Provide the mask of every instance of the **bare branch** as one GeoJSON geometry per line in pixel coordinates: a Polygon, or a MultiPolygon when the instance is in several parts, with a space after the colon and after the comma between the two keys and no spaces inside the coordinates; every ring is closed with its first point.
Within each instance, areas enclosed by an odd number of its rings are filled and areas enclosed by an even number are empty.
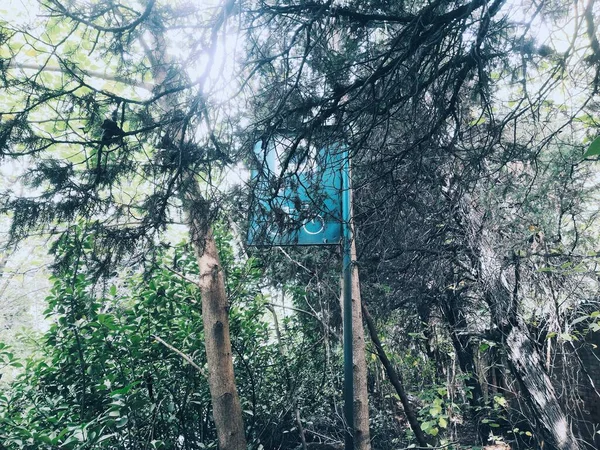
{"type": "Polygon", "coordinates": [[[60,13],[79,23],[82,23],[97,30],[102,32],[119,33],[125,32],[133,29],[145,20],[149,16],[156,1],[157,0],[149,0],[145,10],[139,17],[129,24],[119,27],[104,27],[96,24],[88,20],[84,19],[80,16],[71,12],[57,0],[50,0],[58,9],[60,13]]]}
{"type": "Polygon", "coordinates": [[[179,355],[200,373],[204,376],[207,376],[204,370],[194,362],[192,358],[165,341],[157,335],[151,335],[155,340],[179,355]]]}

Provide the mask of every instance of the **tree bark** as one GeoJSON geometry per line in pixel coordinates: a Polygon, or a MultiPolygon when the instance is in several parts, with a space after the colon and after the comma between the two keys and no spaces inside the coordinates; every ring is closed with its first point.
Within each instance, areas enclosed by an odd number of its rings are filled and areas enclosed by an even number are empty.
{"type": "MultiPolygon", "coordinates": [[[[364,329],[361,304],[360,282],[358,268],[357,264],[353,264],[352,271],[352,325],[353,337],[352,341],[353,349],[353,369],[354,399],[353,403],[354,411],[354,445],[356,450],[370,450],[369,412],[367,378],[367,369],[365,348],[364,329]]],[[[356,262],[356,251],[355,240],[352,238],[351,251],[351,260],[356,262]]]]}
{"type": "MultiPolygon", "coordinates": [[[[247,450],[241,406],[235,383],[228,315],[229,308],[224,279],[217,248],[209,218],[210,209],[200,190],[194,173],[182,173],[182,181],[180,187],[180,196],[187,213],[190,230],[190,238],[196,257],[199,268],[199,286],[201,293],[205,347],[207,358],[209,391],[211,395],[213,415],[220,450],[247,450]]],[[[160,86],[167,80],[168,57],[166,41],[163,34],[155,32],[153,46],[147,46],[142,38],[140,41],[152,65],[155,85],[160,86]]],[[[214,38],[226,19],[233,5],[233,0],[228,0],[217,15],[212,29],[214,38]]],[[[209,60],[204,74],[198,84],[200,93],[206,81],[216,50],[216,39],[212,39],[209,50],[209,60]]],[[[178,106],[175,96],[164,96],[159,103],[167,110],[176,110],[178,106]]],[[[176,141],[185,138],[181,127],[175,126],[171,129],[166,128],[165,133],[172,133],[169,137],[176,141]]]]}
{"type": "Polygon", "coordinates": [[[580,447],[574,435],[570,424],[557,398],[555,390],[549,377],[543,368],[543,361],[522,323],[509,330],[506,340],[507,352],[511,370],[521,386],[523,396],[535,414],[538,430],[537,439],[541,448],[550,448],[562,450],[578,450],[580,447]]]}
{"type": "Polygon", "coordinates": [[[199,286],[201,291],[202,301],[202,313],[208,369],[208,380],[213,409],[213,415],[217,433],[220,450],[246,450],[246,443],[241,406],[235,384],[229,327],[228,312],[229,307],[224,284],[224,278],[216,245],[212,230],[199,220],[196,215],[192,214],[190,222],[191,236],[200,272],[199,286]]]}
{"type": "Polygon", "coordinates": [[[395,389],[403,406],[407,419],[418,443],[420,447],[428,448],[427,440],[421,428],[416,415],[410,404],[400,375],[395,370],[386,354],[378,337],[376,328],[372,318],[369,313],[365,304],[362,304],[362,311],[369,331],[370,337],[376,349],[379,358],[386,371],[388,378],[395,389]]]}
{"type": "Polygon", "coordinates": [[[501,342],[506,353],[508,365],[512,374],[519,383],[522,397],[528,406],[535,431],[534,437],[540,449],[577,450],[581,448],[575,436],[567,415],[557,396],[551,381],[544,367],[543,360],[534,344],[519,309],[520,281],[520,259],[514,252],[511,258],[506,258],[506,252],[510,251],[510,243],[503,242],[503,233],[498,228],[498,221],[490,210],[479,207],[467,194],[462,199],[461,209],[464,220],[459,219],[463,226],[466,240],[469,244],[472,261],[477,277],[477,289],[489,308],[491,321],[502,337],[501,342]]]}
{"type": "Polygon", "coordinates": [[[444,365],[448,362],[440,354],[439,347],[433,344],[436,339],[436,333],[432,329],[430,324],[431,306],[427,301],[422,301],[417,304],[417,310],[419,318],[422,323],[422,331],[425,338],[424,347],[428,358],[432,361],[434,361],[436,381],[445,379],[444,372],[444,365]]]}
{"type": "Polygon", "coordinates": [[[543,360],[530,337],[529,332],[519,312],[518,296],[520,280],[519,258],[514,254],[511,266],[504,265],[496,250],[493,239],[487,231],[483,230],[480,234],[479,247],[479,280],[484,297],[490,308],[492,321],[502,333],[510,369],[520,385],[522,396],[533,413],[532,419],[537,429],[535,435],[539,448],[563,450],[579,450],[580,448],[563,407],[559,401],[551,381],[544,367],[543,360]],[[515,272],[512,278],[507,273],[507,267],[513,267],[515,272]]]}

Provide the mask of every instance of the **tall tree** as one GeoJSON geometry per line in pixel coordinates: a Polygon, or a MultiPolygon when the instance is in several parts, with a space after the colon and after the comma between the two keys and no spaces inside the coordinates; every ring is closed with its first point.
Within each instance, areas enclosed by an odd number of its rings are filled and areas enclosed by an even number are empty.
{"type": "Polygon", "coordinates": [[[234,379],[224,280],[211,227],[216,205],[215,198],[206,199],[197,184],[210,185],[210,179],[225,160],[228,146],[213,128],[213,119],[207,107],[210,75],[214,74],[216,49],[234,2],[226,2],[213,14],[201,8],[186,9],[184,5],[162,5],[153,0],[128,7],[115,2],[66,4],[52,0],[39,5],[47,20],[33,24],[32,33],[22,29],[5,29],[2,36],[11,54],[2,68],[3,97],[15,96],[3,112],[11,117],[2,123],[2,157],[30,158],[29,182],[38,189],[23,197],[7,196],[6,209],[15,213],[11,231],[13,239],[18,239],[37,229],[46,230],[58,226],[70,229],[80,219],[85,219],[88,230],[102,240],[97,267],[99,275],[110,273],[121,257],[132,253],[142,260],[146,250],[181,210],[189,218],[190,238],[195,248],[199,265],[209,378],[220,449],[246,449],[242,414],[234,379]],[[204,70],[194,79],[187,75],[185,63],[206,54],[204,70]],[[173,49],[185,40],[187,51],[181,58],[171,57],[173,49]],[[197,131],[200,124],[208,128],[202,136],[197,131]],[[95,64],[99,70],[89,70],[95,64]]]}

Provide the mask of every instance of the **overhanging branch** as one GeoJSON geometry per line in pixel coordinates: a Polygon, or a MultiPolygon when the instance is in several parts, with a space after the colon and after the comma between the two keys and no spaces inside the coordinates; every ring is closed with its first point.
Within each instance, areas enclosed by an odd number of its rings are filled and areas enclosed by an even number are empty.
{"type": "MultiPolygon", "coordinates": [[[[108,74],[104,72],[87,70],[82,72],[84,76],[122,83],[130,86],[142,88],[150,92],[152,92],[155,87],[154,83],[149,83],[128,78],[116,75],[108,74]]],[[[11,58],[8,63],[7,70],[14,70],[18,69],[27,70],[34,70],[38,72],[44,72],[65,73],[65,69],[61,67],[42,64],[27,63],[19,62],[11,58]]]]}

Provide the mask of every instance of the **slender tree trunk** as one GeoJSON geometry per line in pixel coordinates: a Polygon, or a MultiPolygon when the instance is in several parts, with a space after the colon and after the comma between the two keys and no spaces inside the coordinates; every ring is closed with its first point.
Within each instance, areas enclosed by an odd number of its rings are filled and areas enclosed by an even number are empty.
{"type": "Polygon", "coordinates": [[[476,407],[484,406],[484,399],[483,390],[477,376],[475,364],[475,355],[468,334],[463,333],[467,330],[467,324],[465,315],[459,300],[458,295],[454,292],[448,292],[446,298],[446,304],[442,305],[444,316],[448,324],[449,332],[456,354],[460,369],[467,376],[466,385],[470,388],[472,395],[470,402],[471,406],[476,407]]]}
{"type": "MultiPolygon", "coordinates": [[[[194,173],[183,173],[180,188],[180,197],[186,207],[190,230],[190,236],[199,268],[199,284],[202,300],[202,312],[208,371],[208,380],[214,419],[220,450],[243,450],[247,449],[241,406],[235,384],[228,314],[229,307],[225,289],[224,277],[209,217],[210,208],[203,197],[194,173]]],[[[169,58],[164,34],[155,31],[153,35],[153,46],[147,46],[143,39],[139,40],[152,64],[155,85],[160,86],[168,79],[167,71],[169,58]]],[[[212,32],[212,39],[208,52],[209,60],[204,74],[198,82],[199,91],[201,92],[209,74],[216,51],[218,32],[224,24],[234,4],[234,0],[227,0],[215,17],[212,32]]],[[[178,124],[164,130],[165,134],[175,141],[183,140],[185,136],[182,126],[178,124]]],[[[163,96],[161,103],[165,110],[175,110],[179,107],[175,96],[163,96]]]]}
{"type": "Polygon", "coordinates": [[[444,370],[443,372],[444,363],[436,346],[432,345],[435,339],[435,331],[432,331],[430,323],[431,305],[425,301],[421,301],[417,306],[418,315],[423,327],[422,329],[425,340],[424,345],[427,356],[435,365],[435,374],[436,380],[444,380],[444,370]]]}
{"type": "Polygon", "coordinates": [[[503,346],[506,352],[508,365],[513,375],[519,383],[521,396],[532,413],[530,418],[536,429],[534,436],[540,449],[577,450],[581,448],[573,432],[568,416],[558,398],[544,366],[543,360],[533,342],[519,310],[520,280],[520,259],[516,254],[512,254],[512,261],[504,257],[503,249],[502,233],[496,229],[495,219],[489,210],[479,209],[475,202],[466,194],[461,200],[462,204],[461,210],[464,220],[459,219],[463,225],[466,239],[469,243],[473,263],[476,268],[478,289],[489,308],[492,323],[501,334],[503,346]]]}
{"type": "MultiPolygon", "coordinates": [[[[537,428],[535,435],[539,448],[563,450],[579,450],[580,446],[575,437],[567,415],[558,399],[551,380],[545,369],[543,360],[530,336],[527,328],[517,310],[516,298],[512,298],[505,283],[498,279],[492,284],[493,290],[487,293],[488,301],[493,302],[492,315],[494,321],[503,332],[507,358],[511,372],[519,383],[522,397],[526,402],[534,414],[532,418],[537,428]],[[505,308],[498,308],[504,304],[505,308]]],[[[518,287],[518,277],[516,281],[518,287]]]]}
{"type": "Polygon", "coordinates": [[[295,420],[297,425],[302,447],[303,450],[307,450],[307,446],[304,428],[302,423],[297,399],[293,392],[292,379],[287,362],[287,357],[281,337],[281,332],[280,332],[278,316],[273,306],[267,305],[266,308],[272,313],[273,321],[278,347],[278,351],[282,359],[286,380],[287,390],[295,411],[295,420]]]}
{"type": "Polygon", "coordinates": [[[416,415],[410,404],[400,375],[395,370],[386,354],[378,337],[376,328],[372,318],[367,310],[366,305],[362,304],[362,310],[369,331],[370,337],[376,349],[379,358],[386,371],[388,378],[397,392],[404,409],[408,421],[418,443],[422,447],[426,448],[428,445],[427,440],[421,428],[416,415]]]}
{"type": "Polygon", "coordinates": [[[191,214],[191,236],[200,272],[199,286],[201,291],[202,301],[202,313],[208,369],[208,379],[212,402],[214,420],[217,432],[220,450],[246,450],[246,442],[241,407],[235,384],[229,327],[228,312],[229,307],[225,289],[223,272],[221,266],[215,240],[211,229],[201,222],[196,215],[191,214]]]}
{"type": "Polygon", "coordinates": [[[446,296],[446,301],[442,306],[442,311],[448,326],[449,333],[455,352],[458,363],[462,373],[466,376],[465,383],[471,394],[468,399],[471,409],[473,419],[476,423],[479,436],[482,442],[485,443],[489,436],[491,429],[489,425],[481,421],[482,408],[485,404],[485,399],[482,387],[476,372],[474,351],[468,335],[464,333],[467,329],[467,323],[464,311],[457,293],[449,291],[446,296]]]}
{"type": "MultiPolygon", "coordinates": [[[[367,370],[363,321],[361,304],[360,281],[359,277],[358,266],[354,264],[352,270],[352,301],[353,361],[354,405],[354,445],[356,450],[370,450],[369,412],[367,380],[367,370]]],[[[351,253],[351,260],[356,262],[356,251],[355,240],[352,238],[351,253]]]]}

